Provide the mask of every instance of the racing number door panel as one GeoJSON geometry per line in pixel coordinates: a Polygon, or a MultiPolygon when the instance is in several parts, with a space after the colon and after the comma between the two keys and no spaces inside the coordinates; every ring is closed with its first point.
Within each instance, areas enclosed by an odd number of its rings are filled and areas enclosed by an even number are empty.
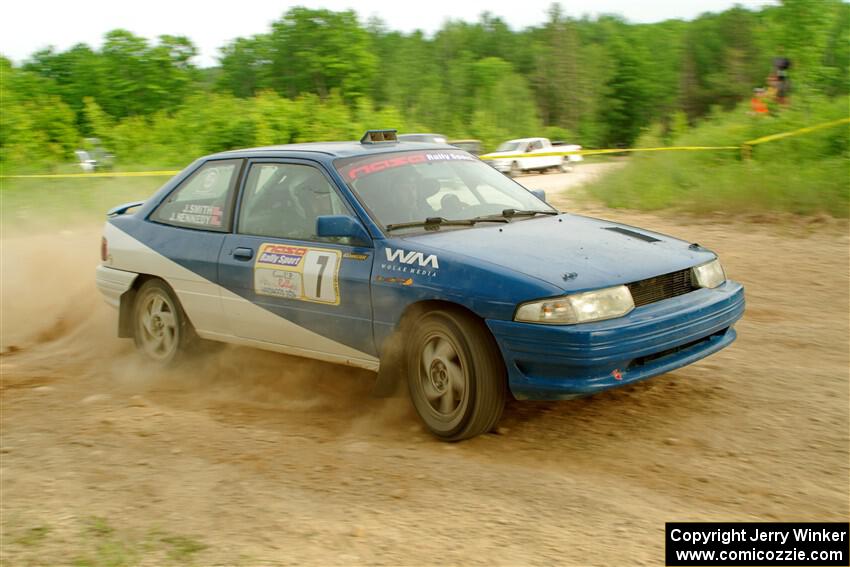
{"type": "Polygon", "coordinates": [[[360,355],[375,356],[369,286],[374,250],[367,248],[234,234],[226,236],[219,260],[219,274],[221,286],[233,292],[221,298],[232,333],[236,336],[312,352],[356,358],[360,355]],[[256,311],[258,307],[274,316],[270,317],[256,311]]]}
{"type": "Polygon", "coordinates": [[[283,346],[316,358],[338,361],[342,358],[374,361],[376,352],[373,338],[370,281],[374,252],[372,248],[318,238],[314,234],[316,217],[325,214],[350,214],[324,173],[314,166],[296,162],[271,162],[258,160],[251,165],[243,187],[236,233],[227,235],[219,256],[219,282],[228,292],[221,298],[232,334],[246,339],[283,346]]]}

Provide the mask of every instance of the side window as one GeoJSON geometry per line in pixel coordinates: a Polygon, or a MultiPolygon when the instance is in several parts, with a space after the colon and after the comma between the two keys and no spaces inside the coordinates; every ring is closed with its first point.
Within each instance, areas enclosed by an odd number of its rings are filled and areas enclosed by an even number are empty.
{"type": "Polygon", "coordinates": [[[161,203],[151,216],[151,220],[177,226],[216,231],[228,231],[228,221],[232,207],[234,188],[241,160],[209,161],[183,182],[161,203]]]}
{"type": "Polygon", "coordinates": [[[239,217],[238,232],[242,234],[312,241],[339,241],[339,239],[319,238],[316,234],[316,219],[321,215],[351,214],[333,186],[317,168],[304,165],[280,163],[258,163],[251,166],[245,185],[239,217]]]}

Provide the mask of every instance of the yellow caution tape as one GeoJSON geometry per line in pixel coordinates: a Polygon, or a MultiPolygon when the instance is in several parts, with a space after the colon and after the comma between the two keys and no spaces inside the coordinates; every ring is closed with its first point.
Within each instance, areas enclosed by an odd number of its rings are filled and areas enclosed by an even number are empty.
{"type": "Polygon", "coordinates": [[[745,142],[738,146],[688,146],[644,148],[603,149],[589,150],[579,150],[555,152],[545,152],[529,154],[515,154],[495,156],[491,154],[486,154],[478,157],[483,160],[512,159],[517,158],[580,155],[595,155],[619,153],[634,152],[677,151],[703,151],[726,150],[738,150],[747,153],[751,146],[792,136],[800,135],[850,122],[850,118],[844,118],[833,121],[819,124],[796,130],[771,135],[745,142]]]}
{"type": "MultiPolygon", "coordinates": [[[[615,148],[545,152],[529,154],[525,153],[521,154],[497,155],[485,154],[478,157],[483,160],[511,159],[529,157],[539,157],[581,155],[595,155],[623,153],[669,151],[699,151],[738,150],[747,155],[752,146],[792,136],[800,135],[850,122],[850,117],[795,130],[766,136],[745,142],[737,146],[688,146],[641,148],[615,148]]],[[[31,178],[79,178],[171,176],[176,175],[180,171],[138,171],[136,172],[108,172],[64,174],[0,175],[0,178],[12,179],[31,178]]]]}
{"type": "Polygon", "coordinates": [[[528,153],[504,155],[498,155],[486,154],[478,157],[483,160],[512,159],[516,158],[535,157],[563,156],[574,155],[596,155],[616,153],[635,152],[672,151],[694,151],[717,150],[740,150],[740,146],[684,146],[680,147],[633,148],[624,148],[580,150],[553,152],[528,153]]]}
{"type": "Polygon", "coordinates": [[[171,176],[176,175],[180,171],[137,171],[135,172],[108,172],[88,173],[66,174],[42,174],[20,175],[0,175],[0,178],[86,178],[109,177],[137,177],[160,176],[171,176]]]}
{"type": "Polygon", "coordinates": [[[745,142],[743,145],[747,146],[751,146],[780,139],[787,137],[794,136],[807,133],[826,128],[835,126],[846,123],[850,123],[850,117],[803,128],[797,130],[770,135],[745,142]]]}

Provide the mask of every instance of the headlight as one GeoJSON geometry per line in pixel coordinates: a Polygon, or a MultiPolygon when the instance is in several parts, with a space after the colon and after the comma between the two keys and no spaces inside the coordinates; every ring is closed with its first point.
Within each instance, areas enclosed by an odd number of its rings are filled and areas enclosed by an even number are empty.
{"type": "Polygon", "coordinates": [[[622,316],[634,309],[634,303],[630,292],[625,285],[615,287],[564,296],[560,298],[531,302],[520,305],[515,316],[515,321],[538,323],[561,324],[571,324],[608,319],[622,316]]]}
{"type": "Polygon", "coordinates": [[[726,279],[725,273],[719,260],[715,259],[707,263],[692,268],[692,272],[695,281],[699,287],[708,288],[715,288],[722,284],[726,279]]]}

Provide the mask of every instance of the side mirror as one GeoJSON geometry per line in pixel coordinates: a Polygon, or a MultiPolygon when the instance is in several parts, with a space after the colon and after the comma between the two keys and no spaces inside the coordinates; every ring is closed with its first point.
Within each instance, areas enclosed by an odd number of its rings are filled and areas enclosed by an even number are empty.
{"type": "Polygon", "coordinates": [[[317,236],[324,237],[347,237],[351,239],[352,243],[367,245],[372,241],[366,230],[360,222],[352,216],[344,215],[324,215],[318,217],[316,227],[317,236]]]}
{"type": "Polygon", "coordinates": [[[546,195],[544,190],[540,189],[532,189],[534,190],[530,190],[530,191],[533,195],[539,199],[544,202],[546,202],[546,195]]]}

